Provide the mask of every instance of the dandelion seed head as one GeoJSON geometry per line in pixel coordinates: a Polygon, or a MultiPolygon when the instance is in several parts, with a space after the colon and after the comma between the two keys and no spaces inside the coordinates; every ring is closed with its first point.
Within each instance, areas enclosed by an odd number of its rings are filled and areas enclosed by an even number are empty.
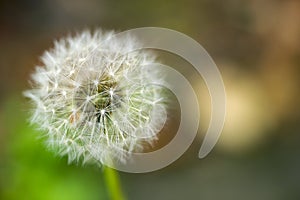
{"type": "Polygon", "coordinates": [[[142,151],[143,147],[141,144],[145,141],[150,143],[156,139],[157,134],[162,126],[166,117],[163,93],[161,88],[151,84],[163,82],[163,78],[154,67],[149,71],[144,70],[143,66],[156,62],[155,56],[145,51],[133,51],[138,43],[135,39],[129,36],[125,40],[113,36],[114,32],[104,32],[99,29],[92,33],[88,31],[56,41],[53,49],[45,52],[42,57],[43,65],[38,67],[32,75],[32,89],[24,92],[24,95],[31,99],[33,106],[31,120],[33,124],[38,124],[40,128],[46,132],[46,142],[49,147],[56,150],[60,156],[67,155],[70,162],[75,161],[103,163],[106,158],[115,159],[124,162],[133,151],[142,151]]]}

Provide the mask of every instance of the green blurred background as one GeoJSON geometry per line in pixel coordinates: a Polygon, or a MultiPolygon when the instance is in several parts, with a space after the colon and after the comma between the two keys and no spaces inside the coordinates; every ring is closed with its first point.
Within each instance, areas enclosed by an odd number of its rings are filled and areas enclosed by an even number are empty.
{"type": "MultiPolygon", "coordinates": [[[[296,0],[281,1],[277,0],[251,0],[247,1],[231,0],[220,1],[214,0],[158,1],[84,0],[0,0],[0,200],[17,200],[21,199],[36,200],[42,199],[51,200],[83,200],[108,199],[108,194],[101,169],[91,166],[67,165],[67,158],[59,158],[46,150],[38,137],[39,133],[29,126],[26,101],[22,96],[21,92],[29,87],[28,80],[43,51],[52,47],[52,40],[83,29],[100,27],[104,29],[125,30],[138,27],[155,26],[173,29],[189,35],[203,45],[215,61],[223,76],[228,99],[226,123],[221,137],[213,152],[203,160],[196,158],[208,123],[210,108],[209,97],[202,79],[190,70],[182,71],[197,89],[202,117],[198,136],[187,152],[178,161],[163,169],[145,174],[134,174],[120,173],[123,190],[127,199],[175,199],[231,200],[240,199],[289,200],[300,199],[300,158],[300,130],[299,126],[300,118],[299,100],[300,70],[300,1],[296,0]]],[[[175,68],[181,69],[188,64],[172,55],[162,55],[161,59],[175,68]]]]}

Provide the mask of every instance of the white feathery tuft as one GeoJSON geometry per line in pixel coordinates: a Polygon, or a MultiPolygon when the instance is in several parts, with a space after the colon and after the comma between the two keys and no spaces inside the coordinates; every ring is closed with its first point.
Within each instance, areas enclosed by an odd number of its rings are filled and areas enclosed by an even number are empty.
{"type": "Polygon", "coordinates": [[[69,162],[75,161],[103,163],[107,159],[116,159],[125,163],[132,151],[142,151],[144,141],[151,143],[155,139],[166,118],[164,99],[162,88],[151,83],[163,83],[163,78],[154,66],[150,70],[146,71],[143,66],[154,63],[157,58],[148,52],[142,51],[133,51],[138,43],[134,38],[128,36],[125,40],[113,36],[115,32],[105,32],[97,30],[93,33],[86,31],[73,37],[69,36],[54,43],[54,48],[44,53],[42,57],[43,66],[38,66],[32,76],[32,89],[24,92],[25,96],[31,99],[33,105],[31,122],[37,125],[46,132],[46,141],[49,147],[56,150],[60,156],[68,155],[69,162]]]}

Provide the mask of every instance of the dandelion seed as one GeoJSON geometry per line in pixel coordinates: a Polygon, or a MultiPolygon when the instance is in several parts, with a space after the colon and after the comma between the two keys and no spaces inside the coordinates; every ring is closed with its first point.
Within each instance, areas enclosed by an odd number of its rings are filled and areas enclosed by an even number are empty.
{"type": "Polygon", "coordinates": [[[43,66],[37,67],[32,76],[33,82],[32,89],[24,92],[25,96],[31,99],[33,105],[31,121],[36,124],[46,132],[47,143],[49,147],[58,150],[59,156],[67,155],[70,161],[77,161],[102,163],[107,158],[120,160],[124,163],[132,151],[143,151],[141,143],[145,141],[151,143],[156,137],[157,131],[162,125],[160,118],[165,119],[162,89],[150,83],[164,82],[154,66],[150,72],[145,72],[142,66],[155,62],[155,57],[147,51],[133,51],[138,43],[134,38],[129,37],[125,40],[112,37],[114,33],[98,30],[93,33],[86,31],[74,37],[69,37],[56,42],[54,48],[45,52],[42,58],[43,66]]]}

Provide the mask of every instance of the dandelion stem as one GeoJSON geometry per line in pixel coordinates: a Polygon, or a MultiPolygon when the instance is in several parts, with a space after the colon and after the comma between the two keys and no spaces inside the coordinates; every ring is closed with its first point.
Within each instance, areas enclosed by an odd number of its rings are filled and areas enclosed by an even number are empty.
{"type": "Polygon", "coordinates": [[[124,194],[123,194],[119,177],[118,172],[114,169],[104,166],[104,177],[107,188],[109,195],[110,199],[113,200],[125,200],[124,194]]]}

